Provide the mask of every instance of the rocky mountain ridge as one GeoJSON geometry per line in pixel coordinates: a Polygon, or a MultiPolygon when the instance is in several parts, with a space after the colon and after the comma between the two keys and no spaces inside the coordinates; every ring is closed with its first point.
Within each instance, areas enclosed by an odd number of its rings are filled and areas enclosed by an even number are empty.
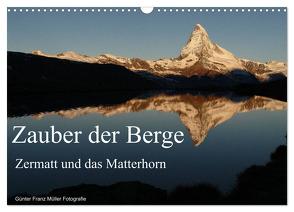
{"type": "Polygon", "coordinates": [[[287,77],[287,66],[285,63],[276,61],[270,61],[266,63],[252,61],[245,59],[240,59],[230,52],[217,44],[211,41],[207,32],[200,24],[197,24],[191,34],[186,45],[182,49],[179,56],[176,58],[166,58],[155,60],[146,60],[138,58],[129,58],[111,55],[112,54],[104,54],[96,56],[91,56],[83,55],[70,51],[65,52],[54,55],[46,54],[39,50],[33,51],[33,54],[46,57],[50,57],[75,61],[88,63],[109,64],[119,65],[135,72],[140,71],[146,71],[158,76],[182,76],[186,77],[197,76],[207,76],[212,77],[218,75],[236,75],[247,78],[246,76],[250,77],[250,75],[255,76],[258,80],[262,81],[279,79],[282,76],[287,77]]]}

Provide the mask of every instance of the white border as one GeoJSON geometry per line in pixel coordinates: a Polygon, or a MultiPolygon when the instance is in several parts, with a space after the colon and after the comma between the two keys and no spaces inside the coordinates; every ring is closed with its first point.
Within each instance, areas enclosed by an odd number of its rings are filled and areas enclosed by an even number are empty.
{"type": "Polygon", "coordinates": [[[52,0],[48,1],[32,0],[6,0],[6,6],[11,7],[28,7],[32,6],[54,7],[68,7],[72,6],[77,7],[84,7],[82,6],[91,7],[152,7],[249,7],[247,6],[256,7],[283,7],[291,0],[268,0],[265,2],[262,0],[245,0],[247,1],[239,0],[197,0],[199,1],[189,0],[174,1],[168,0],[106,0],[97,2],[96,0],[79,0],[73,1],[63,0],[52,0]]]}
{"type": "Polygon", "coordinates": [[[124,13],[135,13],[142,12],[147,14],[154,13],[286,13],[288,8],[274,7],[252,7],[248,8],[242,7],[211,7],[184,7],[186,8],[180,7],[174,7],[170,8],[162,7],[154,7],[156,8],[148,7],[141,8],[135,7],[92,7],[47,7],[43,8],[29,7],[9,7],[7,10],[8,13],[119,13],[117,12],[124,13]]]}
{"type": "Polygon", "coordinates": [[[0,154],[1,162],[0,193],[1,211],[14,211],[19,210],[31,212],[43,210],[48,212],[54,209],[59,210],[67,210],[74,211],[87,210],[94,211],[101,210],[138,211],[160,210],[165,209],[171,211],[186,210],[184,211],[206,210],[211,211],[213,210],[240,211],[257,210],[267,210],[267,212],[281,210],[293,211],[293,182],[294,177],[293,170],[293,159],[294,157],[292,141],[292,130],[291,121],[293,117],[291,108],[293,97],[292,91],[294,84],[291,85],[292,79],[291,69],[292,65],[291,59],[293,58],[293,42],[290,38],[294,37],[293,30],[294,26],[292,22],[294,14],[291,13],[294,8],[292,0],[213,0],[182,0],[178,1],[164,0],[106,0],[104,1],[92,0],[20,0],[2,0],[0,3],[0,27],[1,31],[0,42],[0,56],[1,60],[0,67],[1,72],[0,81],[0,96],[1,100],[0,127],[0,135],[1,141],[0,154]],[[7,148],[6,132],[7,128],[6,124],[7,114],[6,102],[7,96],[6,92],[7,90],[6,70],[7,64],[6,58],[7,46],[7,7],[141,7],[146,7],[234,7],[288,7],[288,84],[288,172],[288,206],[276,207],[278,206],[248,206],[244,207],[236,206],[221,206],[221,208],[213,206],[164,206],[166,207],[158,206],[154,207],[148,206],[125,206],[121,207],[117,206],[80,206],[76,207],[66,206],[18,206],[6,206],[7,188],[6,177],[7,171],[6,158],[7,154],[6,152],[7,148]]]}

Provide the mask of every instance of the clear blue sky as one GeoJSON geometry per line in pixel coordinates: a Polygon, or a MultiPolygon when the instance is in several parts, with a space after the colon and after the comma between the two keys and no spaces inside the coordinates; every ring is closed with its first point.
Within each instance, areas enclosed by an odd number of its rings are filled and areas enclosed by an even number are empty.
{"type": "Polygon", "coordinates": [[[233,53],[239,57],[262,61],[273,60],[287,61],[287,14],[284,12],[237,12],[189,12],[153,12],[147,15],[138,10],[136,13],[120,12],[106,12],[81,12],[51,12],[8,12],[8,51],[30,52],[33,50],[38,49],[48,53],[57,53],[70,50],[89,55],[96,55],[104,53],[109,53],[117,55],[132,57],[138,57],[148,59],[154,59],[164,57],[174,57],[178,55],[182,46],[186,43],[196,23],[200,23],[208,32],[212,40],[233,53]]]}

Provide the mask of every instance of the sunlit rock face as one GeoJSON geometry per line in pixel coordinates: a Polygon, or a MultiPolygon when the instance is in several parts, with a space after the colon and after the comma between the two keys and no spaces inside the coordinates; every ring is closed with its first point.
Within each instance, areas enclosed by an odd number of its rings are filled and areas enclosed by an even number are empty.
{"type": "Polygon", "coordinates": [[[233,98],[210,96],[200,96],[189,94],[169,95],[161,94],[147,98],[138,98],[130,100],[120,104],[108,106],[96,106],[77,108],[50,112],[46,112],[35,114],[33,118],[40,119],[49,115],[58,115],[67,118],[73,119],[77,117],[93,113],[98,113],[107,116],[113,116],[125,113],[138,112],[150,110],[173,113],[177,113],[181,121],[190,133],[194,145],[200,145],[206,138],[210,130],[230,119],[235,115],[239,113],[248,112],[256,110],[269,110],[273,111],[286,109],[288,103],[265,97],[256,96],[242,100],[232,100],[233,98]]]}

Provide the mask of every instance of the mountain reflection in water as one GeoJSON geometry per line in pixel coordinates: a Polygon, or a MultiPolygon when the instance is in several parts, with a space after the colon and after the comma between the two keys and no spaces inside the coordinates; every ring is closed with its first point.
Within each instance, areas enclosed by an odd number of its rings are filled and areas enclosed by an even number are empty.
{"type": "Polygon", "coordinates": [[[169,191],[180,185],[192,185],[200,183],[207,183],[215,186],[222,192],[230,191],[234,187],[236,180],[236,175],[252,165],[263,165],[268,162],[270,153],[280,145],[285,145],[287,130],[287,102],[259,96],[242,96],[231,93],[206,94],[202,93],[173,93],[169,92],[153,94],[155,93],[134,93],[115,95],[115,93],[70,95],[66,94],[29,96],[10,96],[8,100],[8,172],[10,177],[8,184],[10,196],[25,192],[32,194],[46,193],[55,188],[62,188],[67,186],[78,185],[82,183],[99,185],[103,186],[126,181],[139,181],[169,191]],[[90,158],[96,161],[105,161],[106,158],[113,159],[137,161],[143,158],[149,161],[165,161],[168,169],[153,170],[105,169],[103,171],[83,169],[77,174],[77,170],[22,170],[14,169],[15,158],[23,158],[28,161],[45,160],[74,161],[80,157],[84,162],[90,158]],[[69,145],[65,144],[55,145],[15,145],[11,143],[15,133],[12,128],[16,125],[22,125],[27,126],[27,130],[43,130],[54,124],[60,131],[71,130],[81,130],[85,132],[81,138],[80,145],[69,145]],[[128,137],[123,130],[126,125],[137,125],[144,131],[149,130],[171,131],[180,130],[184,132],[186,142],[164,151],[156,145],[147,145],[143,143],[131,146],[122,141],[128,137]],[[121,131],[120,142],[114,145],[93,145],[87,142],[87,136],[93,126],[97,124],[105,129],[121,131]],[[197,145],[202,144],[197,148],[191,148],[191,142],[197,145]]]}
{"type": "Polygon", "coordinates": [[[163,94],[159,94],[142,98],[137,97],[115,105],[103,105],[82,107],[78,107],[70,109],[66,109],[49,112],[41,112],[33,114],[34,119],[41,119],[46,116],[53,115],[57,115],[71,119],[81,116],[96,113],[101,114],[108,117],[125,113],[138,112],[150,110],[156,111],[177,113],[181,121],[190,133],[194,145],[198,146],[205,140],[210,130],[232,118],[235,114],[259,110],[270,110],[268,111],[285,110],[287,107],[287,102],[277,100],[266,97],[259,96],[247,97],[240,97],[212,96],[208,96],[188,94],[177,94],[173,95],[163,94]]]}

